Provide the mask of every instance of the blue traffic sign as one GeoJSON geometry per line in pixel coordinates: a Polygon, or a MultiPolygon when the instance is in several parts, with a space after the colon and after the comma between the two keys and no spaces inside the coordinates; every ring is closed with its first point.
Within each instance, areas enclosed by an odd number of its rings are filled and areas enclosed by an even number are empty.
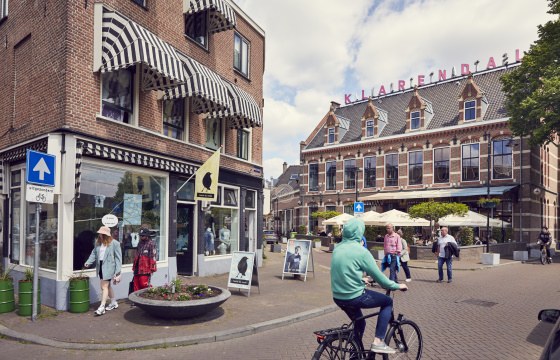
{"type": "Polygon", "coordinates": [[[364,203],[362,202],[354,202],[354,213],[363,213],[364,211],[364,203]]]}
{"type": "Polygon", "coordinates": [[[31,150],[27,150],[26,173],[26,181],[29,183],[46,186],[55,186],[55,164],[56,156],[31,150]]]}

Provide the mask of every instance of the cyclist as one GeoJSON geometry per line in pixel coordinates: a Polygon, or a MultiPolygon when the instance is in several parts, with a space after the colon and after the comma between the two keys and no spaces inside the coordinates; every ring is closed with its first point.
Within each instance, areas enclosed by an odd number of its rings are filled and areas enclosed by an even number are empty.
{"type": "Polygon", "coordinates": [[[550,248],[551,240],[552,240],[551,235],[546,225],[542,225],[542,230],[539,235],[538,239],[540,242],[540,250],[542,251],[545,246],[546,248],[546,254],[549,261],[551,260],[550,248]]]}
{"type": "MultiPolygon", "coordinates": [[[[388,279],[379,269],[371,253],[360,244],[365,228],[364,222],[359,219],[351,219],[345,224],[342,234],[342,240],[334,249],[331,262],[331,288],[334,302],[353,320],[363,315],[361,309],[380,307],[376,328],[374,341],[371,346],[371,350],[377,353],[386,353],[391,354],[397,352],[392,348],[386,345],[384,340],[392,310],[392,298],[381,293],[365,289],[365,284],[362,278],[364,272],[371,277],[383,288],[394,290],[407,290],[407,285],[396,283],[388,279]]],[[[355,337],[361,342],[367,322],[363,319],[355,323],[354,327],[355,337]]]]}

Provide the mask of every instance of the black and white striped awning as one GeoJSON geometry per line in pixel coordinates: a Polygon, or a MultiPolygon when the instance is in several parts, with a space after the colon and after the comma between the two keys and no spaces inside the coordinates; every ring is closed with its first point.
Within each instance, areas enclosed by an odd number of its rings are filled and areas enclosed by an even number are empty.
{"type": "Polygon", "coordinates": [[[4,165],[3,160],[0,156],[0,195],[3,194],[4,183],[3,178],[3,167],[4,165]]]}
{"type": "Polygon", "coordinates": [[[262,121],[261,110],[256,100],[252,96],[242,89],[226,80],[222,80],[228,89],[229,94],[232,100],[232,108],[211,113],[210,117],[226,119],[230,128],[241,128],[258,127],[262,126],[262,121]]]}
{"type": "Polygon", "coordinates": [[[104,9],[102,29],[102,59],[101,72],[114,71],[138,64],[142,64],[142,89],[147,90],[162,90],[182,84],[186,81],[183,65],[174,48],[143,27],[127,19],[115,12],[104,9]]]}
{"type": "Polygon", "coordinates": [[[82,159],[83,155],[84,143],[81,141],[77,141],[76,148],[76,159],[75,180],[75,199],[80,197],[81,182],[81,178],[82,170],[81,172],[82,159]]]}
{"type": "MultiPolygon", "coordinates": [[[[184,0],[184,14],[189,15],[208,10],[209,16],[208,31],[211,33],[215,33],[236,28],[236,17],[235,12],[229,4],[222,0],[184,0]]],[[[188,16],[186,21],[189,21],[188,16]]]]}
{"type": "Polygon", "coordinates": [[[83,144],[82,156],[86,156],[93,157],[150,168],[177,173],[185,175],[193,175],[198,168],[198,166],[174,160],[162,158],[157,156],[145,154],[130,150],[86,140],[80,140],[83,144]]]}
{"type": "Polygon", "coordinates": [[[219,75],[190,57],[179,54],[180,58],[184,63],[187,80],[186,83],[175,88],[165,90],[164,100],[184,98],[187,97],[191,98],[191,106],[190,111],[198,114],[229,109],[232,107],[232,102],[228,93],[228,89],[221,79],[219,75]]]}

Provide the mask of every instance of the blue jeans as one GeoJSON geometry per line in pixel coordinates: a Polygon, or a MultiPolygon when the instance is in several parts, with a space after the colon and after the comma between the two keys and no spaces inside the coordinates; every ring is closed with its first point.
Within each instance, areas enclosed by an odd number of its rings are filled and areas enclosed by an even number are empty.
{"type": "MultiPolygon", "coordinates": [[[[363,316],[361,309],[366,308],[373,308],[380,307],[380,312],[378,316],[375,333],[375,337],[382,339],[384,339],[390,319],[392,310],[393,299],[385,294],[370,290],[365,290],[363,294],[351,300],[345,300],[333,299],[334,301],[348,316],[352,320],[363,316]]],[[[354,329],[355,338],[360,339],[360,344],[366,327],[366,320],[363,319],[356,322],[354,329]]]]}
{"type": "Polygon", "coordinates": [[[390,274],[389,279],[395,282],[399,281],[398,280],[397,273],[398,273],[397,264],[397,255],[391,255],[391,260],[389,270],[390,268],[390,274]]]}
{"type": "Polygon", "coordinates": [[[447,276],[448,280],[452,280],[452,258],[447,259],[442,257],[438,257],[438,270],[439,280],[443,280],[443,264],[446,263],[447,272],[447,276]]]}

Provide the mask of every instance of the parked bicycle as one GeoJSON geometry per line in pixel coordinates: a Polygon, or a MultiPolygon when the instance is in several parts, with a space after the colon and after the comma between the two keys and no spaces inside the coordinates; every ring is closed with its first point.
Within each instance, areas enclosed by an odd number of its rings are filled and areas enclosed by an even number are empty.
{"type": "MultiPolygon", "coordinates": [[[[319,345],[314,354],[312,360],[344,360],[348,359],[365,360],[371,360],[376,359],[376,355],[383,360],[394,359],[421,359],[423,346],[422,334],[418,325],[412,321],[405,318],[403,314],[399,314],[395,319],[394,311],[392,311],[388,329],[384,340],[387,345],[396,349],[396,353],[392,354],[377,354],[373,351],[364,349],[362,341],[354,336],[354,327],[356,322],[360,320],[370,318],[379,315],[379,312],[372,313],[353,320],[350,324],[345,324],[340,327],[315,331],[314,334],[316,335],[319,345]]],[[[390,295],[391,291],[387,290],[386,295],[390,295]]]]}

